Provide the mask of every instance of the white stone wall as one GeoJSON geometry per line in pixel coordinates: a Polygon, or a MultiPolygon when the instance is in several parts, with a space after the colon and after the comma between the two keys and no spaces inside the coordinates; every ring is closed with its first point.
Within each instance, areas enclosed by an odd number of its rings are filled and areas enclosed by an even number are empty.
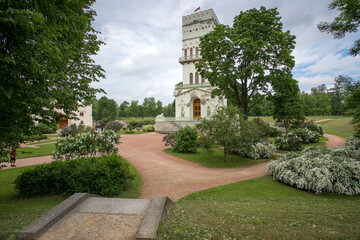
{"type": "Polygon", "coordinates": [[[77,125],[83,124],[83,125],[92,127],[93,126],[92,115],[92,104],[82,107],[79,107],[77,113],[76,111],[74,115],[79,119],[77,120],[73,119],[69,119],[69,125],[74,123],[77,125]]]}

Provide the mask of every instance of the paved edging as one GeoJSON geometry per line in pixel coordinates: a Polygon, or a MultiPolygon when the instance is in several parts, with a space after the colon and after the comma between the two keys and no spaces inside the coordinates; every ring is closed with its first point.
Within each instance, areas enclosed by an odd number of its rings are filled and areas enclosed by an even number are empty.
{"type": "Polygon", "coordinates": [[[158,231],[159,223],[163,221],[164,220],[171,209],[175,204],[173,203],[171,199],[166,196],[155,196],[152,200],[147,211],[145,216],[136,235],[136,239],[139,240],[146,240],[155,239],[158,231]]]}
{"type": "Polygon", "coordinates": [[[68,213],[80,204],[89,197],[94,195],[86,193],[76,193],[71,196],[56,206],[26,227],[18,233],[18,238],[27,239],[36,239],[40,237],[44,233],[56,223],[68,213]]]}

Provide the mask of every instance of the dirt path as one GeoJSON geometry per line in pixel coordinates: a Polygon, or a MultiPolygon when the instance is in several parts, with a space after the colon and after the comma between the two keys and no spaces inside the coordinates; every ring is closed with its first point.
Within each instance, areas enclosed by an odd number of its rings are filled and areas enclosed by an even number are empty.
{"type": "Polygon", "coordinates": [[[326,147],[330,147],[343,146],[345,145],[346,139],[335,135],[330,134],[326,134],[325,132],[324,137],[325,137],[329,139],[326,143],[326,147]]]}
{"type": "Polygon", "coordinates": [[[262,163],[246,167],[224,169],[214,168],[210,168],[168,155],[162,151],[165,147],[162,141],[163,135],[159,134],[149,133],[150,134],[130,135],[124,135],[120,147],[120,154],[134,166],[140,172],[143,182],[143,184],[140,198],[152,198],[158,195],[168,195],[174,202],[191,193],[210,188],[235,182],[260,177],[268,174],[267,163],[262,163]]]}
{"type": "MultiPolygon", "coordinates": [[[[25,158],[19,159],[16,160],[16,167],[22,167],[34,165],[39,165],[44,163],[48,163],[52,161],[52,156],[50,155],[46,156],[42,156],[38,157],[25,158]]],[[[5,164],[7,167],[2,168],[5,169],[11,168],[10,165],[10,163],[2,163],[0,164],[5,164]]]]}
{"type": "Polygon", "coordinates": [[[334,119],[321,119],[323,120],[318,120],[314,122],[316,123],[323,122],[332,120],[334,119]]]}

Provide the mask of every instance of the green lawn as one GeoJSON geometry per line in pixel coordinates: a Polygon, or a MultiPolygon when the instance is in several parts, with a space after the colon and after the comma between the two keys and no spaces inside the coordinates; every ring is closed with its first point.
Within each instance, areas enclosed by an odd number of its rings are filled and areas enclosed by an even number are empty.
{"type": "Polygon", "coordinates": [[[39,148],[35,148],[27,147],[17,149],[17,157],[18,159],[22,158],[26,158],[33,157],[42,156],[51,155],[53,150],[55,149],[54,143],[49,143],[51,144],[38,144],[39,148]]]}
{"type": "Polygon", "coordinates": [[[342,137],[346,138],[352,135],[353,131],[354,131],[353,126],[351,123],[351,118],[349,117],[343,117],[339,118],[334,118],[333,120],[317,123],[323,127],[326,133],[331,134],[342,137]]]}
{"type": "Polygon", "coordinates": [[[273,180],[269,175],[261,178],[240,182],[206,190],[189,195],[179,201],[160,228],[157,239],[185,240],[190,239],[291,239],[359,239],[360,233],[360,196],[341,196],[333,194],[325,194],[317,195],[296,189],[273,180]]]}
{"type": "MultiPolygon", "coordinates": [[[[31,198],[23,198],[19,196],[14,188],[14,184],[13,183],[17,176],[21,174],[24,170],[33,168],[36,166],[31,166],[25,167],[11,169],[1,170],[0,175],[0,239],[15,239],[19,231],[49,210],[67,198],[67,196],[59,195],[61,196],[50,196],[31,198]]],[[[126,198],[137,198],[140,196],[141,184],[142,184],[141,177],[134,167],[130,165],[130,170],[135,176],[134,180],[127,191],[125,191],[117,197],[126,198]]]]}
{"type": "Polygon", "coordinates": [[[164,152],[183,159],[187,160],[204,165],[208,167],[221,168],[227,168],[243,166],[249,165],[262,162],[269,161],[269,159],[261,159],[255,160],[253,159],[243,158],[237,155],[233,155],[227,154],[227,162],[224,162],[224,155],[222,149],[215,149],[213,155],[207,154],[203,149],[199,148],[198,149],[197,153],[192,154],[188,154],[172,152],[170,148],[167,149],[164,149],[164,152]]]}

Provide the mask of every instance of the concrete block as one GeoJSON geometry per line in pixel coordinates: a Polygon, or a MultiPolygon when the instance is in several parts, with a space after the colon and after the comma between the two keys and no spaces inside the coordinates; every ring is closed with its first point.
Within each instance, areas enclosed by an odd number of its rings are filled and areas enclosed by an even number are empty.
{"type": "Polygon", "coordinates": [[[59,204],[46,213],[42,216],[26,227],[18,233],[18,238],[25,239],[37,239],[45,232],[50,228],[68,213],[80,204],[89,197],[95,195],[84,193],[75,193],[59,204]]]}
{"type": "Polygon", "coordinates": [[[155,196],[152,200],[147,211],[145,216],[136,235],[136,239],[138,240],[142,240],[155,239],[158,231],[159,223],[163,221],[164,220],[171,209],[175,204],[166,196],[155,196]]]}

